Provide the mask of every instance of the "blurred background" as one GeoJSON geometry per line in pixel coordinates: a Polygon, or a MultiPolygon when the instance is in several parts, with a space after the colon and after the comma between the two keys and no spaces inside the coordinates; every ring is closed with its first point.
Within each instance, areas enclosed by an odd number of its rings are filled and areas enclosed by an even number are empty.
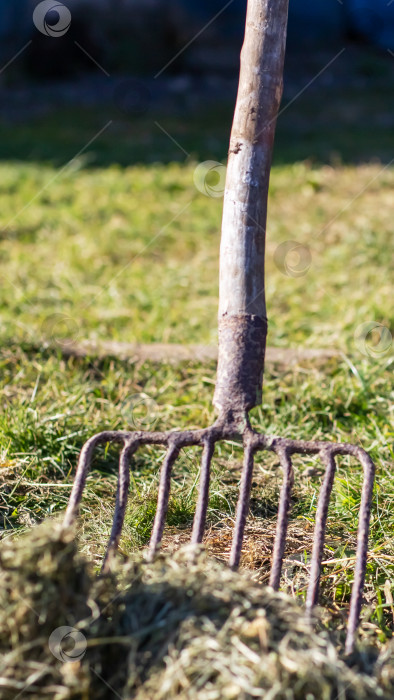
{"type": "MultiPolygon", "coordinates": [[[[246,0],[67,0],[66,4],[55,0],[0,0],[1,65],[0,74],[0,210],[1,332],[7,339],[37,343],[59,337],[108,338],[136,342],[216,342],[217,267],[226,156],[237,87],[246,0]]],[[[393,154],[394,98],[394,3],[383,0],[291,0],[284,91],[278,123],[270,196],[267,262],[269,301],[272,309],[271,344],[348,345],[354,335],[355,297],[380,277],[379,265],[387,245],[390,214],[385,204],[393,154]],[[337,316],[348,269],[354,265],[354,244],[363,242],[357,262],[365,278],[347,289],[353,313],[337,316]],[[290,278],[276,248],[295,239],[299,242],[290,278]],[[378,183],[380,188],[373,201],[369,199],[378,183]],[[308,277],[302,265],[308,260],[308,277]]],[[[370,291],[366,321],[387,316],[386,292],[370,291]]]]}
{"type": "MultiPolygon", "coordinates": [[[[165,114],[190,119],[199,112],[202,135],[204,117],[214,104],[222,122],[225,149],[237,85],[240,51],[243,35],[246,0],[67,0],[66,4],[53,0],[0,0],[0,87],[1,93],[0,118],[13,124],[48,117],[49,113],[73,108],[100,110],[119,122],[123,117],[132,122],[142,116],[156,133],[155,118],[165,114]]],[[[380,111],[381,128],[387,126],[388,114],[383,115],[391,97],[386,87],[393,74],[394,54],[394,2],[378,0],[290,0],[284,102],[294,102],[294,126],[302,113],[328,110],[332,129],[333,118],[340,119],[349,90],[357,93],[344,121],[352,121],[347,140],[339,134],[334,150],[344,156],[379,157],[384,155],[373,134],[364,134],[368,144],[359,139],[355,148],[353,128],[360,129],[367,110],[366,93],[376,101],[372,106],[376,117],[380,111]],[[364,89],[364,105],[355,106],[364,89]],[[308,102],[313,96],[317,98],[314,108],[308,102]],[[332,115],[334,98],[338,103],[332,115]]],[[[134,144],[123,143],[112,152],[106,159],[125,164],[129,162],[182,158],[182,149],[173,149],[170,140],[167,144],[170,153],[154,153],[137,139],[134,144]]],[[[65,144],[52,133],[44,139],[30,139],[30,144],[23,143],[23,156],[61,161],[65,144]]],[[[324,155],[319,144],[305,148],[279,140],[279,148],[284,145],[291,159],[324,155]]],[[[18,156],[21,145],[13,136],[0,144],[0,156],[18,156]]],[[[223,146],[215,156],[225,157],[223,146]]],[[[190,145],[180,144],[188,154],[190,145]]],[[[302,140],[305,135],[302,130],[296,136],[302,140]]]]}
{"type": "MultiPolygon", "coordinates": [[[[74,45],[76,40],[97,59],[105,60],[108,69],[120,71],[129,70],[145,73],[160,70],[168,60],[172,60],[177,50],[182,50],[182,57],[172,63],[171,73],[179,73],[186,70],[197,73],[214,70],[231,71],[242,41],[246,0],[95,0],[68,0],[65,4],[73,18],[69,29],[62,35],[61,16],[63,11],[61,2],[38,3],[34,0],[0,0],[1,57],[5,61],[29,39],[33,42],[23,60],[25,69],[38,77],[69,75],[84,68],[84,60],[74,45]],[[37,5],[42,6],[39,12],[49,31],[42,27],[41,35],[32,22],[32,14],[37,5]],[[52,41],[60,35],[64,36],[63,42],[52,41]],[[190,49],[185,53],[183,49],[190,41],[190,49]]],[[[394,49],[394,4],[385,0],[317,0],[312,3],[307,0],[291,0],[288,38],[290,47],[304,48],[339,43],[350,39],[384,49],[394,49]]]]}

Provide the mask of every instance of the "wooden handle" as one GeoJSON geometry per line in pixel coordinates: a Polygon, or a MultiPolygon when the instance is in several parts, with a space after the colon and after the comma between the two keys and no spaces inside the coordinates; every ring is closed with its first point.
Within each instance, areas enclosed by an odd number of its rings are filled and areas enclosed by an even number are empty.
{"type": "Polygon", "coordinates": [[[248,0],[245,35],[241,56],[241,66],[238,93],[230,141],[223,211],[220,259],[219,310],[219,354],[217,380],[214,403],[221,411],[231,409],[248,410],[261,402],[262,379],[267,328],[264,276],[265,240],[268,189],[276,121],[282,93],[288,7],[288,0],[248,0]]]}

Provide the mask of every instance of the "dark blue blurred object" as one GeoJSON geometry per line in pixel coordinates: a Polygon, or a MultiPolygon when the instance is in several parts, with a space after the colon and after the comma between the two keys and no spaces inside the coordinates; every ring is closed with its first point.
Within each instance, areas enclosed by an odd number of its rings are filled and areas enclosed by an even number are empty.
{"type": "Polygon", "coordinates": [[[32,24],[29,10],[30,8],[29,0],[0,0],[0,40],[2,41],[10,39],[24,34],[29,24],[32,24]]]}
{"type": "MultiPolygon", "coordinates": [[[[384,49],[394,49],[394,0],[305,0],[290,0],[288,37],[291,44],[296,45],[306,40],[321,41],[337,40],[344,36],[346,30],[355,38],[363,39],[384,49]]],[[[246,8],[246,0],[233,0],[229,2],[222,0],[179,0],[179,4],[190,13],[194,20],[198,20],[201,26],[208,22],[218,13],[217,28],[227,36],[242,37],[244,29],[244,20],[246,8]]]]}
{"type": "Polygon", "coordinates": [[[211,21],[213,17],[217,16],[215,22],[221,33],[225,33],[228,38],[234,37],[243,39],[247,0],[178,0],[179,4],[183,6],[192,17],[196,21],[202,26],[211,21]]]}
{"type": "MultiPolygon", "coordinates": [[[[72,25],[76,26],[78,21],[83,22],[92,35],[98,30],[105,42],[108,33],[112,38],[117,34],[110,30],[116,16],[119,21],[119,14],[123,12],[125,32],[128,26],[137,27],[140,35],[144,35],[148,45],[150,36],[154,47],[156,39],[154,32],[170,33],[177,50],[190,43],[191,48],[185,53],[185,57],[200,47],[201,57],[205,50],[213,51],[227,46],[238,52],[243,36],[247,0],[136,0],[124,0],[116,3],[116,14],[113,10],[112,0],[63,0],[72,13],[72,25]],[[84,6],[90,7],[89,14],[79,18],[84,6]]],[[[322,46],[343,41],[346,35],[352,38],[368,42],[385,50],[394,50],[394,0],[290,0],[288,42],[290,47],[302,47],[307,43],[322,46]]],[[[0,61],[5,61],[29,39],[39,39],[32,21],[32,11],[41,0],[0,0],[0,61]]],[[[54,0],[54,6],[61,4],[61,0],[54,0]]],[[[48,36],[40,39],[48,42],[48,36]]]]}
{"type": "Polygon", "coordinates": [[[290,0],[289,5],[288,43],[297,46],[302,46],[304,41],[320,43],[322,42],[325,44],[340,41],[344,35],[345,29],[345,16],[343,3],[338,0],[290,0]]]}
{"type": "MultiPolygon", "coordinates": [[[[336,0],[290,0],[289,13],[289,37],[291,41],[295,42],[304,38],[319,39],[324,36],[340,37],[344,27],[344,13],[343,4],[336,0]]],[[[223,35],[243,38],[247,1],[243,0],[178,0],[178,4],[186,11],[194,21],[198,21],[201,27],[206,23],[210,22],[214,16],[219,15],[215,21],[216,29],[223,35]]]]}
{"type": "Polygon", "coordinates": [[[394,50],[394,0],[385,0],[346,0],[345,7],[348,27],[354,38],[360,38],[366,40],[375,45],[387,50],[394,50]]]}

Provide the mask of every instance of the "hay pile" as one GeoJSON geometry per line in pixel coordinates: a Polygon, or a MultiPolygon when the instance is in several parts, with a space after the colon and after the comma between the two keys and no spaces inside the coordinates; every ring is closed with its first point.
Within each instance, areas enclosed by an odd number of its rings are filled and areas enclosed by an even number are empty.
{"type": "Polygon", "coordinates": [[[57,524],[51,523],[33,529],[25,538],[4,541],[0,549],[0,699],[7,700],[16,698],[101,700],[119,697],[146,700],[174,698],[209,700],[263,698],[267,700],[371,700],[375,698],[392,698],[394,693],[394,650],[387,649],[372,666],[368,675],[346,665],[325,635],[313,631],[294,602],[283,594],[275,594],[202,554],[193,564],[187,548],[175,555],[160,557],[153,565],[140,561],[117,567],[107,577],[97,578],[77,552],[72,531],[64,531],[57,524]],[[57,647],[52,640],[60,639],[58,627],[75,627],[74,640],[66,637],[57,647]]]}

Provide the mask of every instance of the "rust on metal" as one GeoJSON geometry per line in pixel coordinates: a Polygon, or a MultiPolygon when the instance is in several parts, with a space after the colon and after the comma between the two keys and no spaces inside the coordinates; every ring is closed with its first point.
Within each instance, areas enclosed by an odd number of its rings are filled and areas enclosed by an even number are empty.
{"type": "Polygon", "coordinates": [[[255,315],[240,314],[228,316],[222,316],[219,320],[219,349],[217,379],[213,403],[219,410],[224,411],[230,407],[234,410],[241,412],[248,411],[252,408],[261,404],[264,362],[267,333],[267,319],[255,315]]]}
{"type": "Polygon", "coordinates": [[[255,453],[261,451],[275,452],[278,457],[284,476],[280,497],[277,529],[274,545],[270,584],[277,591],[279,587],[285,547],[293,479],[292,456],[298,454],[319,456],[325,468],[325,475],[317,506],[307,601],[307,610],[310,614],[317,603],[328,508],[335,472],[335,458],[340,455],[348,455],[355,458],[361,463],[364,475],[358,527],[355,575],[352,590],[346,642],[346,650],[349,654],[353,648],[361,609],[367,559],[368,535],[375,467],[369,455],[360,447],[350,444],[295,440],[264,435],[253,430],[245,413],[242,430],[239,413],[223,413],[211,427],[199,430],[152,432],[105,431],[91,438],[82,449],[75,479],[64,521],[66,527],[74,523],[78,515],[84,487],[95,449],[100,445],[110,443],[120,443],[122,447],[119,462],[119,479],[112,528],[103,564],[103,571],[107,570],[110,556],[116,551],[124,521],[130,480],[129,474],[131,459],[137,449],[145,445],[157,445],[166,447],[167,453],[161,469],[158,503],[149,549],[149,556],[153,557],[159,548],[165,525],[169,499],[172,469],[180,450],[185,447],[198,446],[203,447],[200,480],[200,487],[192,533],[192,543],[201,543],[207,516],[211,460],[216,442],[223,440],[234,440],[244,445],[244,462],[229,565],[236,568],[241,560],[244,531],[248,513],[253,471],[253,458],[255,453]]]}

